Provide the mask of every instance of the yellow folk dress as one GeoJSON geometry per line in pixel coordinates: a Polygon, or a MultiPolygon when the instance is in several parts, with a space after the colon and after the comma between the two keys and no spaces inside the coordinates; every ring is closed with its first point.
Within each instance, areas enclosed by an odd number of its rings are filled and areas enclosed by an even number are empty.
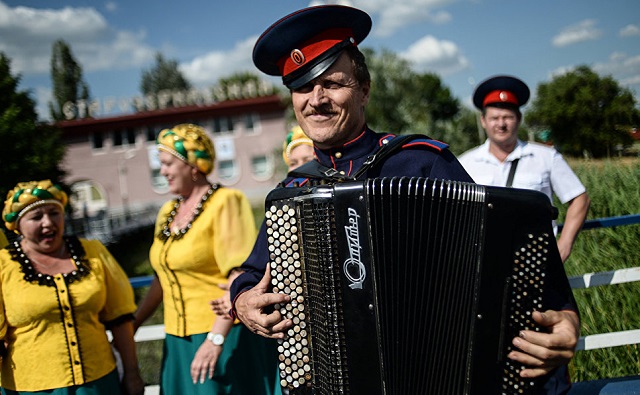
{"type": "Polygon", "coordinates": [[[7,239],[2,230],[0,230],[0,248],[1,248],[5,247],[8,243],[7,239]]]}
{"type": "Polygon", "coordinates": [[[222,353],[218,360],[213,380],[208,380],[203,384],[193,384],[190,375],[190,365],[195,353],[212,327],[216,316],[210,308],[209,302],[222,296],[225,292],[218,286],[226,283],[230,270],[241,265],[249,254],[255,241],[256,234],[255,223],[250,205],[243,193],[235,189],[213,186],[205,196],[198,213],[183,233],[170,233],[168,218],[173,218],[178,201],[167,202],[161,209],[157,218],[154,241],[150,250],[150,261],[162,287],[164,308],[164,319],[166,335],[161,378],[161,389],[164,394],[180,393],[201,394],[272,394],[277,373],[275,343],[251,333],[241,324],[234,325],[225,342],[222,353]],[[253,389],[242,389],[244,385],[251,385],[253,389]]]}
{"type": "Polygon", "coordinates": [[[8,343],[7,354],[3,359],[0,380],[0,386],[7,389],[21,391],[37,391],[82,385],[99,379],[114,371],[116,364],[105,330],[110,322],[132,315],[136,308],[132,289],[125,273],[105,247],[99,241],[71,238],[65,240],[76,259],[77,270],[70,274],[53,276],[39,275],[21,253],[18,245],[13,243],[0,251],[0,338],[8,343]]]}

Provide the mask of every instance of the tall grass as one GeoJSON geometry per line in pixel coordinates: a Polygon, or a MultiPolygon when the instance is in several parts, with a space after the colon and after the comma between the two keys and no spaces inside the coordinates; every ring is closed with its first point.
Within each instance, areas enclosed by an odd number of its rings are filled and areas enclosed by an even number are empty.
{"type": "MultiPolygon", "coordinates": [[[[623,160],[589,161],[570,161],[571,165],[586,187],[592,202],[588,219],[634,214],[640,214],[640,159],[625,159],[623,160]]],[[[584,230],[579,236],[565,268],[569,276],[640,266],[640,225],[628,225],[619,227],[584,230]]],[[[581,335],[586,335],[634,329],[640,329],[640,282],[599,287],[574,291],[582,319],[581,335]]],[[[579,351],[571,364],[571,373],[573,381],[581,381],[640,374],[640,349],[638,345],[631,345],[599,350],[579,351]]],[[[556,202],[560,210],[559,222],[563,221],[566,211],[565,207],[556,202]]]]}

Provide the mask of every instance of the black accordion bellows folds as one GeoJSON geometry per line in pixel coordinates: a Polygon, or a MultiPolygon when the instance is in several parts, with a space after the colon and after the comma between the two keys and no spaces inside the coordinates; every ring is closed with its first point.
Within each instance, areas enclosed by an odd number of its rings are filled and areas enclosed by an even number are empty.
{"type": "Polygon", "coordinates": [[[467,183],[416,178],[381,178],[302,188],[282,188],[272,191],[267,198],[266,219],[273,290],[291,295],[292,303],[275,307],[295,323],[279,346],[281,385],[293,394],[532,394],[540,386],[536,381],[520,379],[518,372],[523,367],[505,357],[511,350],[511,340],[522,329],[541,330],[531,318],[532,310],[560,309],[548,300],[566,300],[571,295],[552,295],[558,289],[569,289],[557,248],[551,225],[556,213],[547,197],[539,192],[483,186],[467,183]]]}

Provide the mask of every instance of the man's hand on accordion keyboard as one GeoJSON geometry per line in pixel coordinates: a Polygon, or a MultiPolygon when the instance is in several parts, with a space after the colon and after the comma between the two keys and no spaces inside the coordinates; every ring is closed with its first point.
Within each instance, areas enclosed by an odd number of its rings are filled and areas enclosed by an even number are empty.
{"type": "Polygon", "coordinates": [[[234,304],[237,317],[253,332],[268,338],[284,338],[284,333],[293,323],[290,319],[283,320],[279,310],[270,311],[273,305],[279,303],[289,303],[290,297],[284,294],[271,293],[271,279],[269,266],[267,268],[265,274],[262,279],[255,287],[242,293],[237,296],[234,304]]]}
{"type": "Polygon", "coordinates": [[[531,331],[522,331],[519,337],[514,338],[513,343],[521,352],[515,351],[511,352],[508,357],[529,366],[521,371],[520,376],[525,377],[539,377],[548,373],[557,367],[568,363],[574,355],[579,336],[580,321],[576,312],[568,310],[558,311],[548,310],[544,312],[534,312],[533,317],[536,322],[548,329],[547,333],[531,331]]]}

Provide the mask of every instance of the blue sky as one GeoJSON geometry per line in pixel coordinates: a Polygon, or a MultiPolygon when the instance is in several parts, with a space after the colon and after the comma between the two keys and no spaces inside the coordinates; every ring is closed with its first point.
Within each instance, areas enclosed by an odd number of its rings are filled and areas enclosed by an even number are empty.
{"type": "MultiPolygon", "coordinates": [[[[640,98],[640,0],[352,0],[338,2],[366,10],[374,21],[372,32],[360,46],[378,49],[386,48],[411,61],[415,70],[435,72],[465,105],[471,106],[471,95],[477,83],[494,74],[514,74],[529,84],[534,94],[538,84],[579,65],[586,64],[601,75],[610,75],[640,98]]],[[[117,1],[73,0],[0,0],[0,50],[12,60],[12,73],[21,75],[20,89],[31,91],[42,117],[49,116],[46,107],[51,95],[49,68],[52,42],[60,38],[69,43],[76,58],[81,64],[93,98],[129,98],[140,95],[139,87],[142,71],[153,66],[155,52],[160,51],[167,58],[177,60],[183,73],[198,89],[210,86],[219,79],[239,71],[250,71],[260,74],[251,61],[251,52],[256,39],[270,24],[286,14],[320,1],[269,0],[187,0],[166,3],[148,0],[117,1]]]]}

